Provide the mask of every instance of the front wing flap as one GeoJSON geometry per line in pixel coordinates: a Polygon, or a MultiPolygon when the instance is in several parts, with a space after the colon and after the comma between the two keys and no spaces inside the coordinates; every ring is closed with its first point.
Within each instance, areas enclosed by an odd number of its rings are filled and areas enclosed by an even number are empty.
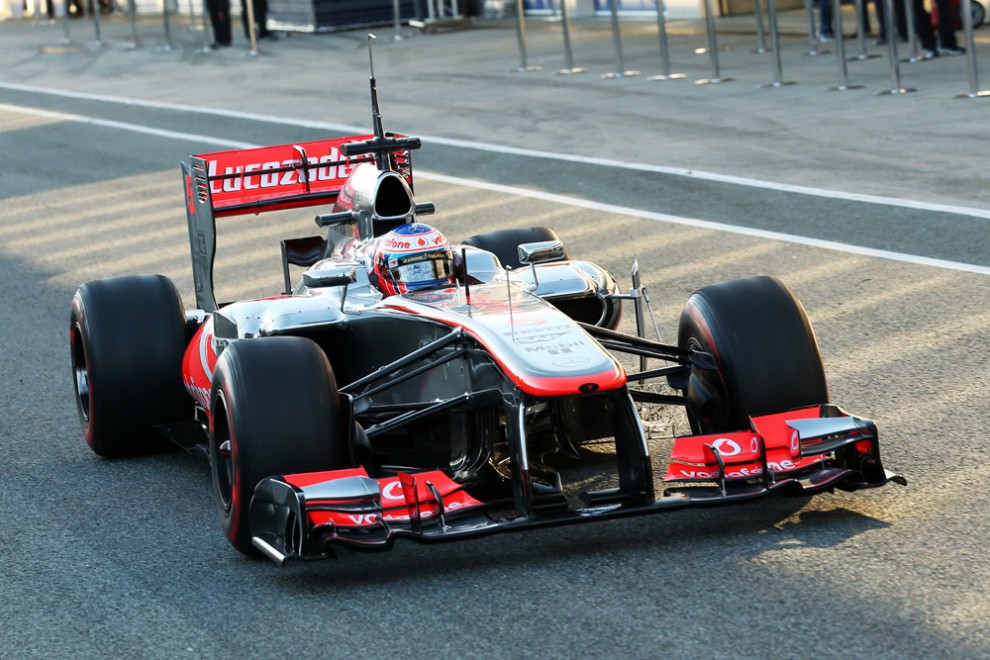
{"type": "Polygon", "coordinates": [[[657,498],[637,496],[598,504],[581,492],[589,506],[537,509],[530,515],[502,518],[493,514],[488,506],[440,470],[400,473],[390,477],[371,478],[363,467],[269,477],[258,483],[249,508],[253,545],[280,566],[290,559],[317,559],[332,556],[336,545],[368,550],[389,548],[398,537],[428,542],[456,540],[506,531],[565,524],[695,506],[707,506],[751,500],[774,493],[811,494],[837,488],[850,491],[882,486],[892,481],[906,486],[906,479],[881,467],[877,429],[872,421],[850,416],[835,406],[825,405],[752,418],[750,431],[676,438],[665,480],[669,487],[657,498]]]}
{"type": "MultiPolygon", "coordinates": [[[[851,416],[833,405],[822,405],[751,418],[751,430],[724,434],[676,437],[665,482],[677,484],[714,483],[722,496],[728,495],[734,485],[757,481],[769,488],[783,480],[796,480],[806,489],[822,490],[824,483],[847,491],[884,485],[890,481],[906,484],[906,479],[882,469],[877,428],[872,421],[851,416]]],[[[666,491],[689,493],[696,497],[697,489],[693,487],[678,491],[675,487],[666,491]]]]}

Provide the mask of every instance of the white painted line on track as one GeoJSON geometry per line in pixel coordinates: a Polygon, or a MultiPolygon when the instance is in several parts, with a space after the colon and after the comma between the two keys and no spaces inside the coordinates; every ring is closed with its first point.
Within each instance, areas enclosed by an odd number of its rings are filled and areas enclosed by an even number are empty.
{"type": "MultiPolygon", "coordinates": [[[[519,196],[590,210],[660,222],[777,241],[900,262],[983,275],[990,275],[990,267],[982,266],[889,251],[753,228],[665,214],[598,202],[557,194],[417,170],[416,176],[442,183],[519,196]]],[[[193,134],[158,129],[139,125],[59,112],[0,103],[0,110],[16,112],[65,121],[71,121],[171,139],[178,139],[208,144],[226,149],[247,149],[266,146],[193,134]]],[[[343,130],[365,134],[366,129],[352,127],[338,128],[332,130],[343,130]]]]}
{"type": "MultiPolygon", "coordinates": [[[[969,216],[990,219],[990,210],[956,205],[937,204],[912,200],[845,192],[773,182],[695,170],[521,148],[504,145],[417,134],[424,142],[473,150],[612,168],[669,175],[804,195],[969,216]]],[[[129,98],[0,82],[0,88],[39,94],[137,107],[199,114],[340,132],[347,134],[366,134],[369,127],[286,118],[254,113],[129,98]]]]}

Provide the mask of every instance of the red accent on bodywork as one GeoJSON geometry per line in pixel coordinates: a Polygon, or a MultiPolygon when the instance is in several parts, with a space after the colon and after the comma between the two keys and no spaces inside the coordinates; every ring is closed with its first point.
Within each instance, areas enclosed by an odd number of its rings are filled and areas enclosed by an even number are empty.
{"type": "Polygon", "coordinates": [[[303,488],[317,484],[338,479],[360,476],[369,477],[367,471],[362,467],[357,467],[345,469],[293,474],[284,476],[285,482],[298,488],[303,488]]]}
{"type": "Polygon", "coordinates": [[[665,481],[710,481],[718,479],[720,470],[718,462],[711,447],[720,448],[727,479],[746,479],[762,476],[762,463],[759,450],[754,451],[754,446],[765,448],[766,462],[775,473],[782,474],[803,469],[823,460],[822,454],[801,456],[801,445],[798,431],[787,425],[786,421],[821,417],[821,406],[816,406],[751,418],[752,431],[737,432],[715,435],[676,437],[665,481]]]}
{"type": "Polygon", "coordinates": [[[213,346],[212,317],[198,328],[184,354],[182,366],[182,375],[183,383],[188,393],[210,414],[211,407],[209,398],[212,384],[212,379],[217,361],[217,355],[213,346]]]}
{"type": "MultiPolygon", "coordinates": [[[[464,491],[463,487],[440,470],[377,479],[383,520],[387,522],[405,522],[410,520],[410,511],[416,508],[406,498],[407,489],[403,487],[402,476],[415,478],[419,515],[423,520],[435,517],[440,513],[440,508],[428,484],[432,484],[441,497],[444,513],[458,512],[482,506],[483,502],[476,499],[464,491]]],[[[357,514],[340,511],[315,510],[306,512],[312,526],[330,524],[340,527],[366,527],[379,526],[382,522],[376,514],[361,513],[357,514]]],[[[338,470],[284,475],[284,481],[298,488],[303,488],[330,481],[358,476],[369,476],[363,467],[338,470]]],[[[334,505],[333,500],[306,501],[307,505],[317,503],[322,507],[334,505]]]]}
{"type": "Polygon", "coordinates": [[[787,425],[787,421],[821,417],[821,406],[814,406],[794,410],[751,418],[751,423],[754,430],[763,436],[767,444],[768,453],[772,450],[786,450],[792,458],[800,456],[800,437],[797,430],[787,425]]]}
{"type": "MultiPolygon", "coordinates": [[[[346,158],[341,154],[341,147],[346,144],[371,139],[374,135],[362,135],[248,149],[218,152],[196,155],[206,161],[214,218],[250,213],[259,213],[333,203],[357,164],[372,160],[370,156],[346,158]],[[282,173],[273,170],[291,168],[282,173]]],[[[407,157],[398,154],[400,164],[407,162],[407,157]]],[[[411,172],[405,177],[411,186],[411,172]]]]}

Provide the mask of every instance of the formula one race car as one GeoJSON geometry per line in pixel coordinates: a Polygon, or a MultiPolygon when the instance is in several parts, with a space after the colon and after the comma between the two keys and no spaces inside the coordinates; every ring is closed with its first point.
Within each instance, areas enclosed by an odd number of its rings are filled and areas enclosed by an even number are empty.
{"type": "Polygon", "coordinates": [[[411,157],[420,140],[384,132],[372,70],[373,134],[195,156],[182,166],[197,308],[186,310],[172,282],[163,276],[131,276],[88,282],[73,297],[69,329],[76,398],[86,440],[96,454],[111,457],[148,453],[172,442],[208,455],[223,528],[229,541],[242,553],[262,553],[277,563],[333,556],[335,547],[388,548],[398,537],[430,542],[462,539],[505,531],[749,500],[773,493],[801,494],[875,487],[906,480],[882,468],[876,426],[830,404],[818,344],[802,306],[784,283],[760,276],[708,286],[691,295],[681,315],[676,346],[645,338],[649,299],[634,273],[632,290],[623,294],[612,276],[596,264],[572,259],[553,230],[537,227],[480,233],[455,246],[420,218],[435,209],[414,199],[411,157]],[[281,241],[285,291],[273,297],[218,305],[213,286],[216,220],[235,215],[315,206],[333,208],[315,219],[326,234],[281,241]],[[657,406],[684,408],[693,434],[672,439],[672,454],[659,492],[639,411],[657,406]],[[635,308],[637,335],[618,332],[623,302],[635,308]],[[293,288],[290,265],[306,268],[293,288]],[[620,359],[640,366],[630,374],[620,359]]]}

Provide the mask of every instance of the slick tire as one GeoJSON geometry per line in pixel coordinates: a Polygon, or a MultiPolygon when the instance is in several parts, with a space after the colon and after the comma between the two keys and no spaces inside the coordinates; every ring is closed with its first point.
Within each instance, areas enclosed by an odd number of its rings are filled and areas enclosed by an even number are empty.
{"type": "Polygon", "coordinates": [[[971,3],[971,9],[972,27],[975,29],[984,23],[986,19],[986,9],[983,4],[974,0],[971,3]]]}
{"type": "Polygon", "coordinates": [[[85,438],[92,451],[103,457],[132,456],[160,451],[174,447],[153,427],[192,418],[193,404],[182,384],[181,367],[186,344],[185,313],[181,299],[173,283],[161,274],[120,277],[89,282],[76,291],[71,304],[69,331],[75,398],[85,438]]]}
{"type": "MultiPolygon", "coordinates": [[[[555,231],[546,227],[531,227],[500,230],[475,235],[463,241],[464,244],[491,252],[496,255],[503,267],[518,268],[524,265],[519,261],[518,248],[519,244],[555,240],[560,240],[555,231]]],[[[565,259],[568,257],[565,248],[565,259]]]]}
{"type": "Polygon", "coordinates": [[[267,476],[328,470],[339,467],[346,456],[346,437],[342,432],[340,407],[335,379],[326,356],[315,342],[302,337],[267,337],[235,341],[224,350],[216,364],[211,395],[210,447],[212,478],[222,526],[228,541],[243,554],[254,555],[249,518],[251,500],[257,483],[267,476]]]}
{"type": "Polygon", "coordinates": [[[824,369],[815,334],[800,302],[786,285],[772,277],[755,277],[725,282],[700,289],[690,297],[679,318],[678,346],[712,353],[724,387],[711,387],[712,398],[706,406],[689,406],[689,418],[695,433],[715,433],[748,429],[750,416],[784,411],[805,406],[828,403],[828,392],[824,369]]]}

